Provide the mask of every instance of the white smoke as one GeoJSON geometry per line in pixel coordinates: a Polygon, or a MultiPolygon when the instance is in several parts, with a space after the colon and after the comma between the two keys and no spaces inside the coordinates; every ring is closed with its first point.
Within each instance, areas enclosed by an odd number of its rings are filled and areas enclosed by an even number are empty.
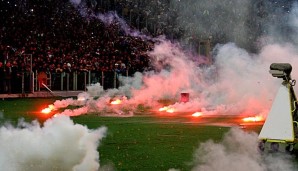
{"type": "Polygon", "coordinates": [[[88,91],[80,94],[77,99],[73,99],[58,100],[53,104],[57,108],[64,108],[70,105],[88,105],[79,110],[63,112],[64,114],[78,112],[76,115],[87,113],[91,111],[95,112],[98,111],[115,108],[115,106],[108,106],[110,100],[116,97],[128,97],[125,103],[122,103],[122,107],[126,105],[135,106],[139,104],[145,104],[154,108],[158,107],[158,100],[163,99],[172,99],[177,102],[171,106],[180,112],[190,111],[204,111],[204,114],[262,115],[266,115],[275,96],[275,93],[282,80],[272,77],[269,72],[270,63],[291,63],[293,67],[292,75],[293,79],[298,78],[297,70],[298,56],[297,50],[291,45],[270,44],[263,47],[259,54],[250,54],[244,49],[238,47],[233,43],[226,44],[217,46],[214,51],[214,55],[215,61],[213,65],[206,68],[199,68],[196,63],[189,59],[185,53],[178,46],[166,41],[161,41],[149,55],[154,62],[157,71],[153,71],[142,74],[137,72],[134,77],[121,79],[123,85],[117,89],[103,90],[99,83],[88,87],[88,91]],[[190,94],[190,100],[186,103],[180,103],[179,101],[181,92],[186,92],[190,94]],[[100,97],[96,99],[93,97],[100,97]]]}
{"type": "Polygon", "coordinates": [[[206,69],[197,67],[195,63],[187,58],[187,56],[178,48],[169,42],[164,41],[156,46],[150,54],[153,59],[158,63],[157,67],[162,70],[159,72],[152,72],[144,74],[141,88],[132,90],[132,96],[130,100],[136,103],[145,103],[153,105],[159,99],[167,98],[172,99],[179,99],[181,91],[190,93],[190,101],[187,103],[177,103],[172,106],[178,111],[194,111],[204,109],[213,109],[212,113],[221,114],[262,114],[266,113],[271,104],[275,94],[274,94],[281,81],[272,77],[268,71],[271,63],[276,62],[289,62],[293,61],[293,67],[295,67],[295,53],[290,53],[294,50],[289,51],[291,48],[274,55],[268,59],[272,52],[277,51],[276,46],[270,45],[266,46],[260,54],[251,54],[232,43],[217,46],[214,55],[215,61],[214,65],[206,69]]]}
{"type": "MultiPolygon", "coordinates": [[[[70,0],[74,7],[76,7],[79,12],[83,17],[88,18],[95,18],[99,20],[105,24],[106,26],[110,26],[112,24],[117,24],[122,31],[124,31],[125,34],[128,35],[135,37],[139,37],[143,39],[154,39],[142,33],[138,30],[134,29],[131,28],[123,18],[119,17],[117,13],[113,11],[105,12],[107,13],[102,13],[98,12],[96,13],[87,7],[86,2],[87,1],[75,0],[70,0]]],[[[98,2],[93,1],[91,3],[95,4],[98,2]]]]}
{"type": "MultiPolygon", "coordinates": [[[[104,93],[104,89],[103,88],[100,84],[101,83],[95,83],[97,84],[92,84],[89,86],[87,86],[87,93],[92,97],[97,97],[103,94],[104,93]]],[[[90,98],[88,97],[84,98],[86,99],[90,98]]]]}
{"type": "MultiPolygon", "coordinates": [[[[292,43],[284,43],[282,44],[274,42],[275,38],[279,32],[273,32],[274,29],[267,29],[272,30],[271,34],[266,34],[267,37],[259,38],[265,40],[260,44],[259,53],[250,53],[245,49],[241,48],[234,43],[235,39],[242,41],[252,40],[244,23],[248,21],[249,14],[256,8],[248,1],[225,1],[218,2],[212,1],[207,3],[199,2],[173,2],[176,6],[170,6],[173,8],[177,8],[179,16],[177,20],[179,25],[181,20],[181,26],[190,27],[192,24],[201,26],[194,32],[207,35],[214,33],[221,32],[230,38],[231,43],[221,44],[216,45],[213,51],[213,65],[204,68],[198,67],[199,63],[191,57],[178,45],[161,38],[155,45],[154,50],[148,53],[156,71],[141,73],[137,73],[131,78],[120,77],[121,85],[118,89],[112,89],[104,91],[100,84],[93,85],[88,87],[88,91],[79,95],[78,99],[86,99],[77,103],[78,100],[74,99],[63,100],[55,103],[55,106],[63,106],[64,108],[70,105],[87,105],[81,109],[69,110],[63,113],[71,113],[78,112],[78,114],[100,111],[113,111],[113,108],[117,108],[117,114],[121,108],[126,109],[128,105],[131,109],[140,104],[145,104],[149,106],[153,109],[160,107],[158,103],[159,99],[172,99],[175,103],[169,107],[176,108],[176,111],[202,111],[206,114],[261,115],[266,115],[275,96],[276,91],[282,80],[272,77],[268,71],[271,63],[276,63],[280,62],[293,64],[292,78],[298,78],[297,71],[297,51],[292,43]],[[127,97],[126,102],[121,107],[109,106],[109,102],[115,98],[127,97]],[[190,94],[189,102],[185,103],[179,103],[180,92],[186,92],[190,94]],[[195,15],[190,15],[194,9],[196,9],[195,15]],[[181,9],[186,6],[192,8],[181,9]],[[274,41],[265,42],[270,39],[274,41]],[[219,13],[224,15],[215,15],[219,13]],[[196,7],[200,7],[198,11],[196,7]]],[[[123,30],[129,28],[122,19],[114,13],[100,14],[90,13],[108,25],[116,21],[123,30]]],[[[286,24],[295,28],[297,24],[297,5],[293,5],[286,24]]],[[[265,18],[260,17],[256,22],[260,22],[265,25],[265,18]]],[[[77,10],[86,10],[84,7],[77,10]]],[[[264,7],[269,4],[263,4],[264,7]]],[[[80,3],[84,6],[84,2],[80,3]]],[[[250,42],[253,44],[257,42],[250,42]]]]}
{"type": "Polygon", "coordinates": [[[105,136],[106,128],[102,127],[95,130],[90,130],[86,127],[80,124],[76,124],[66,116],[61,115],[54,118],[50,119],[45,122],[43,126],[36,122],[28,123],[20,123],[22,127],[4,126],[0,127],[0,170],[11,170],[15,171],[30,170],[34,171],[47,170],[62,170],[85,171],[94,171],[99,169],[99,154],[97,150],[100,140],[105,136]]]}
{"type": "Polygon", "coordinates": [[[222,142],[216,143],[211,140],[201,144],[195,154],[194,164],[193,171],[212,171],[221,170],[240,171],[238,170],[247,171],[259,171],[278,170],[282,170],[293,171],[297,168],[292,157],[286,154],[261,154],[257,148],[258,142],[257,134],[251,132],[249,133],[239,129],[240,128],[232,128],[224,137],[222,142]]]}
{"type": "Polygon", "coordinates": [[[173,44],[167,41],[162,41],[161,43],[156,45],[153,51],[149,54],[151,58],[155,61],[155,67],[161,71],[159,72],[150,72],[145,74],[142,81],[143,83],[142,88],[133,90],[133,95],[132,100],[143,103],[147,102],[156,101],[161,98],[168,98],[177,99],[182,91],[193,92],[197,92],[202,90],[200,88],[204,83],[200,81],[200,77],[198,69],[194,63],[190,61],[180,48],[173,44]]]}
{"type": "Polygon", "coordinates": [[[57,115],[62,115],[60,114],[64,115],[71,116],[76,116],[88,113],[89,109],[88,111],[88,106],[84,106],[82,107],[71,110],[72,109],[66,109],[61,113],[57,113],[57,115]]]}

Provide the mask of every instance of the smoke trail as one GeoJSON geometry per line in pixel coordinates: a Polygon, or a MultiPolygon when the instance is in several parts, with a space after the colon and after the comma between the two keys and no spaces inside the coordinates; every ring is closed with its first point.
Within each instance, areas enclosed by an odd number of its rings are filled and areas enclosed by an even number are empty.
{"type": "Polygon", "coordinates": [[[247,171],[253,170],[256,171],[279,170],[284,170],[293,171],[297,168],[292,157],[288,155],[284,154],[265,154],[261,155],[257,148],[258,144],[258,139],[256,133],[250,132],[245,132],[237,128],[232,128],[224,137],[222,142],[216,143],[211,140],[201,144],[195,154],[194,165],[193,171],[199,171],[204,170],[204,171],[227,170],[236,171],[240,170],[247,171]]]}
{"type": "Polygon", "coordinates": [[[21,127],[5,126],[0,127],[0,170],[12,170],[16,171],[27,170],[64,170],[91,171],[98,170],[99,166],[99,156],[97,149],[100,140],[105,136],[106,128],[102,127],[95,130],[91,130],[79,124],[74,124],[72,120],[68,117],[62,115],[46,121],[42,127],[38,122],[26,123],[19,123],[21,127]]]}
{"type": "Polygon", "coordinates": [[[70,1],[73,5],[78,6],[81,2],[81,0],[70,0],[70,1]]]}
{"type": "MultiPolygon", "coordinates": [[[[113,11],[110,11],[105,13],[95,12],[87,6],[86,1],[76,0],[70,0],[71,4],[73,4],[73,6],[77,8],[77,9],[83,17],[88,18],[95,18],[102,22],[107,26],[109,26],[113,24],[115,24],[126,34],[124,35],[129,35],[135,37],[139,37],[143,39],[153,39],[153,38],[146,35],[135,29],[133,29],[129,26],[125,20],[120,17],[119,17],[117,13],[113,11]]],[[[97,4],[97,2],[95,1],[91,1],[91,4],[97,4]]]]}

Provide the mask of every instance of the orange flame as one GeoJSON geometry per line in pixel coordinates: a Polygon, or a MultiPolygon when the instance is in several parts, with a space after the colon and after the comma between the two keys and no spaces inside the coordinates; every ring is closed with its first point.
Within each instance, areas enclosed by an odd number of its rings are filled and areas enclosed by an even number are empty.
{"type": "Polygon", "coordinates": [[[41,112],[44,114],[49,114],[51,111],[55,109],[54,105],[49,105],[48,107],[43,109],[41,112]]]}
{"type": "Polygon", "coordinates": [[[169,113],[174,113],[175,111],[175,109],[174,108],[170,108],[165,111],[169,113]]]}
{"type": "Polygon", "coordinates": [[[160,108],[159,111],[163,112],[161,111],[165,111],[169,113],[174,113],[175,111],[175,109],[167,106],[160,108]]]}
{"type": "Polygon", "coordinates": [[[245,122],[259,122],[264,120],[265,119],[261,116],[256,116],[252,117],[248,117],[241,119],[245,122]]]}
{"type": "Polygon", "coordinates": [[[113,101],[112,100],[111,104],[116,105],[121,104],[123,102],[119,99],[117,99],[113,101]]]}
{"type": "Polygon", "coordinates": [[[52,110],[49,108],[44,108],[41,112],[44,114],[49,114],[52,110]]]}
{"type": "Polygon", "coordinates": [[[163,107],[158,110],[160,111],[166,111],[167,107],[163,107]]]}
{"type": "Polygon", "coordinates": [[[52,109],[50,110],[55,110],[55,109],[54,105],[49,105],[48,108],[52,109]]]}
{"type": "Polygon", "coordinates": [[[198,117],[202,116],[202,112],[196,112],[191,115],[194,117],[198,117]]]}

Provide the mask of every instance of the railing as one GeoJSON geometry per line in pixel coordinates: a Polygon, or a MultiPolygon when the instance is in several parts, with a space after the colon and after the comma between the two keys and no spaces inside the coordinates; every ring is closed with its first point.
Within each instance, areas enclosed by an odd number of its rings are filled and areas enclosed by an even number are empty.
{"type": "MultiPolygon", "coordinates": [[[[85,71],[87,72],[80,72],[64,73],[66,72],[58,73],[47,73],[45,77],[41,79],[37,76],[34,80],[35,86],[35,91],[39,91],[45,87],[41,84],[43,83],[44,84],[49,88],[54,91],[85,91],[87,90],[87,86],[92,85],[90,84],[100,83],[103,88],[103,89],[118,88],[119,86],[119,76],[123,76],[123,74],[119,73],[115,71],[97,72],[85,71]]],[[[125,76],[127,76],[127,71],[124,75],[125,76]]],[[[36,74],[40,76],[41,73],[36,74]]]]}
{"type": "Polygon", "coordinates": [[[36,73],[25,72],[21,73],[19,77],[9,80],[5,80],[5,82],[11,81],[9,82],[13,84],[4,84],[4,81],[0,83],[2,89],[1,93],[15,94],[22,94],[33,93],[37,91],[42,91],[48,88],[52,91],[86,91],[88,86],[92,84],[99,83],[105,89],[117,88],[120,86],[119,77],[123,76],[127,77],[129,72],[121,73],[115,71],[97,72],[85,71],[87,72],[74,72],[68,73],[64,72],[60,73],[48,73],[42,72],[36,73]]]}

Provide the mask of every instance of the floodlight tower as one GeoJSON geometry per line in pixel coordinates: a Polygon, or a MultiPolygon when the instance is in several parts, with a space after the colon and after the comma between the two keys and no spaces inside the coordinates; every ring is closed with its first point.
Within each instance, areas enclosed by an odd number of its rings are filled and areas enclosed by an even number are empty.
{"type": "Polygon", "coordinates": [[[292,152],[297,141],[297,137],[298,129],[297,131],[298,123],[298,118],[297,99],[293,87],[297,81],[291,79],[292,66],[287,63],[272,63],[270,66],[270,72],[273,77],[281,78],[283,80],[274,100],[272,106],[265,122],[263,126],[259,135],[259,138],[261,141],[259,145],[259,150],[263,151],[267,149],[274,152],[283,151],[280,147],[281,143],[285,146],[284,150],[288,152],[292,152]],[[269,143],[269,146],[265,145],[269,143]]]}

